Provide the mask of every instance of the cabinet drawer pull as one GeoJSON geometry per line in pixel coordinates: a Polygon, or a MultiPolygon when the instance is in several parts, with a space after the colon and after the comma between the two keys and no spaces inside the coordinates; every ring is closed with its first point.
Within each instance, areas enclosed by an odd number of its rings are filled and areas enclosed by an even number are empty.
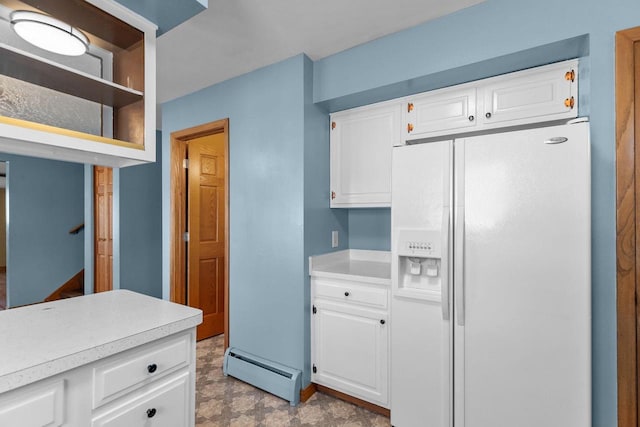
{"type": "Polygon", "coordinates": [[[491,112],[487,112],[485,115],[486,118],[489,119],[493,116],[492,115],[491,112]]]}
{"type": "Polygon", "coordinates": [[[148,418],[152,418],[156,415],[156,411],[157,412],[155,408],[150,408],[152,409],[147,409],[146,413],[148,418]]]}
{"type": "Polygon", "coordinates": [[[386,323],[384,319],[381,319],[380,322],[381,325],[384,325],[386,323]]]}
{"type": "Polygon", "coordinates": [[[407,110],[408,113],[412,112],[414,108],[414,104],[412,103],[408,103],[407,110]]]}
{"type": "Polygon", "coordinates": [[[351,294],[347,291],[344,292],[345,297],[347,297],[351,294]]]}
{"type": "Polygon", "coordinates": [[[149,373],[153,373],[157,370],[157,366],[155,363],[147,366],[147,369],[149,373]]]}
{"type": "Polygon", "coordinates": [[[469,121],[472,122],[474,121],[475,117],[472,115],[471,114],[468,118],[469,121]]]}
{"type": "Polygon", "coordinates": [[[407,132],[410,133],[412,132],[414,128],[413,124],[409,123],[407,125],[407,132]]]}

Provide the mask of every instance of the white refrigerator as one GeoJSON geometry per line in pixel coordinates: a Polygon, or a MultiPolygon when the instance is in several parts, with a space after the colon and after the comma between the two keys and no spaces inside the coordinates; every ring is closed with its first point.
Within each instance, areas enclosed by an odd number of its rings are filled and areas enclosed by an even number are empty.
{"type": "Polygon", "coordinates": [[[589,123],[580,123],[393,147],[392,186],[391,412],[391,424],[396,427],[584,427],[591,426],[590,156],[589,123]]]}

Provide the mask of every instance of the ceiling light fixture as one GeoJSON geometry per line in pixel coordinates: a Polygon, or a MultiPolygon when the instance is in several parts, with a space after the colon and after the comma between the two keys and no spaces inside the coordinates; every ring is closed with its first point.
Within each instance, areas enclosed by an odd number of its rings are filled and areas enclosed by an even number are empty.
{"type": "Polygon", "coordinates": [[[54,53],[70,56],[78,56],[86,53],[89,45],[89,40],[81,31],[64,22],[47,15],[35,12],[22,10],[18,10],[11,13],[11,25],[16,34],[26,41],[38,47],[54,53]]]}

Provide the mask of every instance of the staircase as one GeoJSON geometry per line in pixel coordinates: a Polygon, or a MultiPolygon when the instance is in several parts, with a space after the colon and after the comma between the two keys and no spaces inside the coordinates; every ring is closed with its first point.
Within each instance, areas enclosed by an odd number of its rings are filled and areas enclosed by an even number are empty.
{"type": "Polygon", "coordinates": [[[84,295],[84,269],[83,269],[77,273],[66,282],[48,296],[44,301],[46,302],[73,297],[80,296],[84,295]]]}

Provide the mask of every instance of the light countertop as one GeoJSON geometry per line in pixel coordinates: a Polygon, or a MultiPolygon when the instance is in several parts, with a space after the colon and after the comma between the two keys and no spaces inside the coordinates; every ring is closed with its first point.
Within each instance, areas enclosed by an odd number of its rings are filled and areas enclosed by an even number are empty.
{"type": "Polygon", "coordinates": [[[390,252],[386,251],[355,250],[349,249],[316,256],[309,257],[309,272],[312,277],[324,277],[368,282],[386,285],[391,285],[391,266],[390,261],[391,257],[390,252]]]}
{"type": "Polygon", "coordinates": [[[115,290],[101,293],[0,311],[0,393],[25,385],[190,328],[202,323],[202,312],[196,309],[125,290],[115,290]]]}

